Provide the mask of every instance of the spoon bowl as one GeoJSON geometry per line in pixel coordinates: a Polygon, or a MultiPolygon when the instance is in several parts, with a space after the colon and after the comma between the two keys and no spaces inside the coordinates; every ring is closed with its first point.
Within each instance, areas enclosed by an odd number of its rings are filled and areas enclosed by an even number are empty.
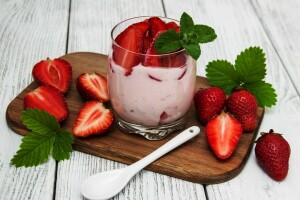
{"type": "Polygon", "coordinates": [[[164,155],[173,149],[194,137],[200,133],[200,127],[194,126],[189,128],[182,132],[162,146],[147,156],[135,163],[131,165],[124,168],[108,171],[102,172],[91,176],[84,180],[81,186],[81,191],[82,195],[89,199],[98,199],[96,200],[108,199],[114,196],[120,192],[127,184],[134,175],[148,165],[160,157],[164,155]]]}

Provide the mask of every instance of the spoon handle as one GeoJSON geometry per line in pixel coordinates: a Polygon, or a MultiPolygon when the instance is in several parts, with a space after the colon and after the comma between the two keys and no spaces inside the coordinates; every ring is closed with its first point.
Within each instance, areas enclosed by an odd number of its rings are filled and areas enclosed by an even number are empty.
{"type": "Polygon", "coordinates": [[[193,126],[185,130],[172,139],[156,150],[147,156],[140,160],[130,166],[132,174],[133,175],[135,174],[154,161],[170,151],[189,140],[194,137],[200,133],[200,128],[196,126],[193,126]]]}

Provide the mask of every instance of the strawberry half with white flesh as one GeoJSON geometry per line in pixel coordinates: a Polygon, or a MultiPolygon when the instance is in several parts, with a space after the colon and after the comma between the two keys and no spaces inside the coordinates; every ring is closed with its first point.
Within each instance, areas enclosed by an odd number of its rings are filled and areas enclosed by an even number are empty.
{"type": "Polygon", "coordinates": [[[36,82],[40,85],[49,85],[57,89],[64,94],[68,91],[69,88],[71,83],[72,73],[72,68],[70,64],[66,61],[62,59],[58,58],[52,60],[48,58],[45,60],[43,60],[36,64],[35,65],[32,72],[33,77],[36,82]]]}
{"type": "Polygon", "coordinates": [[[226,159],[230,157],[234,151],[238,143],[243,131],[242,126],[239,121],[229,114],[223,112],[219,115],[208,122],[205,128],[205,132],[208,143],[210,147],[213,151],[216,156],[221,159],[226,159]]]}
{"type": "Polygon", "coordinates": [[[44,86],[40,86],[36,89],[31,92],[26,94],[24,97],[24,109],[29,108],[36,108],[42,110],[43,110],[56,117],[57,121],[60,122],[64,121],[68,117],[69,113],[69,110],[63,96],[61,92],[60,92],[55,88],[51,86],[50,86],[42,85],[44,86]]]}
{"type": "Polygon", "coordinates": [[[114,116],[112,112],[104,107],[103,103],[99,101],[93,100],[94,101],[89,101],[84,104],[81,108],[79,112],[75,123],[73,127],[73,131],[72,131],[75,136],[82,137],[86,137],[92,135],[97,135],[105,132],[109,130],[112,125],[114,120],[114,116]]]}
{"type": "Polygon", "coordinates": [[[108,102],[109,100],[108,87],[107,83],[107,79],[103,76],[97,73],[88,74],[86,73],[82,73],[76,80],[76,87],[79,94],[86,100],[98,100],[104,102],[108,102]]]}

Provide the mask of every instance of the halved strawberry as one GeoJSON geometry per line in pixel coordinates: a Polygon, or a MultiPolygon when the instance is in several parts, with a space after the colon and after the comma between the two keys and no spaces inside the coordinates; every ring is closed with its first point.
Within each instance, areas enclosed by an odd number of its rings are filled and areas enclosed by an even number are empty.
{"type": "Polygon", "coordinates": [[[168,22],[166,25],[167,30],[174,29],[178,34],[180,31],[180,26],[176,24],[176,23],[172,21],[173,22],[168,22]]]}
{"type": "Polygon", "coordinates": [[[52,60],[48,58],[45,60],[43,60],[36,64],[35,65],[32,72],[33,77],[36,82],[40,85],[49,85],[54,87],[60,91],[64,94],[68,91],[71,82],[72,74],[72,68],[70,64],[66,61],[62,59],[58,58],[52,60]]]}
{"type": "Polygon", "coordinates": [[[135,23],[130,26],[134,26],[134,27],[139,29],[144,35],[146,34],[148,30],[150,25],[149,26],[148,20],[146,20],[144,21],[135,23]]]}
{"type": "Polygon", "coordinates": [[[154,47],[154,44],[156,40],[161,33],[158,33],[154,39],[153,40],[146,52],[146,55],[143,62],[143,65],[146,66],[158,67],[162,65],[161,64],[159,60],[160,58],[160,56],[150,56],[153,55],[158,55],[158,54],[154,47]]]}
{"type": "Polygon", "coordinates": [[[23,105],[24,109],[29,108],[39,108],[37,109],[43,110],[49,113],[50,114],[55,116],[58,122],[64,121],[67,118],[69,114],[69,110],[62,94],[62,93],[52,86],[42,85],[37,88],[24,96],[24,100],[23,105]]]}
{"type": "Polygon", "coordinates": [[[104,107],[103,103],[99,101],[93,100],[94,101],[89,101],[84,104],[78,114],[77,117],[76,121],[73,127],[72,131],[75,136],[82,137],[86,137],[91,135],[95,135],[103,133],[109,130],[109,129],[112,125],[114,120],[114,116],[112,112],[104,107]]]}
{"type": "Polygon", "coordinates": [[[167,30],[167,27],[165,22],[158,17],[152,17],[148,19],[148,21],[150,25],[149,31],[150,35],[152,38],[156,37],[157,33],[163,31],[167,30]]]}
{"type": "Polygon", "coordinates": [[[76,80],[76,87],[79,94],[86,100],[98,100],[104,102],[110,101],[109,100],[109,96],[108,92],[107,79],[103,76],[97,73],[88,74],[86,73],[82,73],[76,80]]]}
{"type": "Polygon", "coordinates": [[[116,63],[122,67],[126,69],[126,71],[125,75],[130,75],[133,67],[139,64],[141,59],[141,57],[137,54],[135,53],[143,53],[143,46],[144,48],[143,39],[143,33],[140,29],[135,27],[136,26],[130,26],[127,28],[121,33],[116,37],[115,42],[119,45],[114,45],[113,48],[113,58],[116,63]]]}
{"type": "Polygon", "coordinates": [[[210,147],[213,151],[216,156],[221,159],[226,159],[230,157],[234,151],[238,143],[243,131],[241,123],[239,121],[229,114],[223,112],[219,115],[208,122],[205,128],[205,132],[208,143],[210,147]]]}

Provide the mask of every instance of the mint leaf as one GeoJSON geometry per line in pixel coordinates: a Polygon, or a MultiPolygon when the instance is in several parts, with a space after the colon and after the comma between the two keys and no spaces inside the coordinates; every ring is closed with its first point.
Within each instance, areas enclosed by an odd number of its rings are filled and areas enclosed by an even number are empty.
{"type": "Polygon", "coordinates": [[[251,92],[256,98],[258,102],[259,106],[264,107],[264,106],[271,107],[271,106],[276,104],[277,100],[276,98],[277,96],[271,84],[267,83],[264,81],[257,81],[259,82],[246,83],[242,85],[243,88],[251,92]]]}
{"type": "Polygon", "coordinates": [[[183,33],[187,34],[191,32],[193,30],[194,24],[193,20],[188,14],[184,12],[181,16],[180,21],[180,32],[183,33]]]}
{"type": "Polygon", "coordinates": [[[61,130],[57,132],[53,146],[53,148],[52,155],[55,160],[60,161],[65,159],[69,159],[70,155],[71,151],[72,153],[72,148],[73,138],[71,134],[67,131],[65,130],[61,130]]]}
{"type": "Polygon", "coordinates": [[[21,114],[21,119],[26,127],[34,132],[36,132],[42,134],[46,134],[52,132],[57,132],[55,131],[59,130],[59,125],[55,117],[42,110],[34,109],[27,109],[26,111],[22,111],[21,114]]]}
{"type": "Polygon", "coordinates": [[[236,72],[233,65],[227,61],[225,60],[218,60],[210,62],[209,62],[206,68],[206,74],[209,84],[213,86],[217,86],[223,89],[226,94],[230,94],[234,88],[235,88],[240,85],[240,82],[236,72]]]}
{"type": "Polygon", "coordinates": [[[199,57],[201,53],[200,45],[198,44],[183,44],[183,46],[185,49],[190,55],[193,59],[197,60],[199,57]]]}
{"type": "Polygon", "coordinates": [[[11,161],[11,164],[15,165],[17,167],[23,166],[27,167],[34,166],[41,164],[47,161],[51,151],[54,141],[54,135],[52,134],[48,134],[48,135],[31,132],[31,133],[24,137],[20,146],[20,148],[14,156],[11,161]]]}
{"type": "Polygon", "coordinates": [[[175,51],[180,49],[182,46],[180,42],[180,35],[173,29],[171,29],[161,34],[157,39],[154,44],[154,46],[155,50],[159,53],[166,53],[175,51]]]}
{"type": "Polygon", "coordinates": [[[241,81],[247,83],[253,82],[260,81],[265,78],[266,73],[265,54],[264,54],[262,49],[258,47],[250,47],[239,54],[236,59],[235,63],[235,67],[238,75],[241,81]]]}
{"type": "Polygon", "coordinates": [[[11,160],[11,164],[17,167],[24,166],[26,167],[38,165],[47,161],[49,156],[52,153],[53,158],[58,161],[63,160],[69,158],[72,151],[72,147],[73,139],[72,134],[68,131],[60,129],[60,126],[55,117],[44,111],[37,109],[28,109],[21,113],[21,119],[28,129],[33,131],[27,135],[23,138],[21,143],[20,148],[11,160]]]}
{"type": "Polygon", "coordinates": [[[211,28],[211,27],[204,25],[195,25],[193,30],[197,35],[197,42],[200,43],[206,43],[211,42],[217,38],[217,34],[216,36],[214,29],[211,28]]]}

